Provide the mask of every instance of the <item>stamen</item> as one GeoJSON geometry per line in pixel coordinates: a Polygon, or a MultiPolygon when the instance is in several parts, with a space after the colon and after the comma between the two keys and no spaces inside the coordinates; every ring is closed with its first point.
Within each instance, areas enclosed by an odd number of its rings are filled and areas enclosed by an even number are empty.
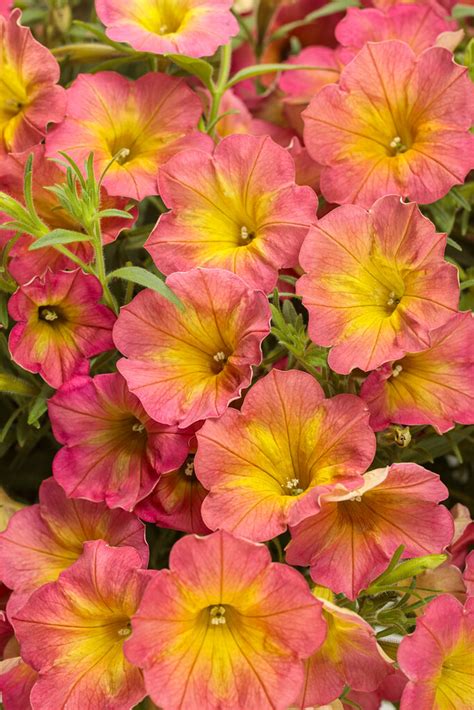
{"type": "Polygon", "coordinates": [[[220,605],[219,606],[215,606],[211,608],[210,613],[210,623],[213,625],[219,625],[226,624],[225,616],[226,612],[226,608],[220,605]]]}
{"type": "Polygon", "coordinates": [[[300,483],[298,478],[294,478],[292,479],[287,479],[287,480],[284,487],[285,488],[287,489],[289,494],[292,495],[298,495],[302,493],[303,493],[303,489],[300,487],[300,483]]]}
{"type": "Polygon", "coordinates": [[[187,463],[186,463],[184,471],[185,475],[190,477],[193,476],[194,472],[194,466],[193,462],[189,462],[187,463]]]}
{"type": "Polygon", "coordinates": [[[401,372],[402,372],[403,368],[402,366],[398,364],[398,365],[395,366],[392,371],[392,376],[394,377],[398,377],[401,372]]]}
{"type": "Polygon", "coordinates": [[[57,313],[53,310],[45,308],[40,311],[40,317],[45,320],[49,322],[51,322],[55,320],[59,317],[57,313]]]}
{"type": "Polygon", "coordinates": [[[226,361],[227,358],[224,352],[222,351],[218,351],[213,357],[213,358],[217,363],[221,363],[226,361]]]}
{"type": "Polygon", "coordinates": [[[138,422],[132,425],[132,431],[140,433],[144,431],[145,427],[144,424],[138,422]]]}

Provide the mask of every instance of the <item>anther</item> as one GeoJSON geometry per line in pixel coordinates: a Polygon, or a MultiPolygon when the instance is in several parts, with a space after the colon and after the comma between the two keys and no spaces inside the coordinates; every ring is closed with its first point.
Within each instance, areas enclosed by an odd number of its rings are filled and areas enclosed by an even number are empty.
{"type": "Polygon", "coordinates": [[[53,310],[45,308],[41,310],[40,315],[41,318],[49,322],[51,322],[55,320],[59,317],[57,313],[53,310]]]}
{"type": "Polygon", "coordinates": [[[210,613],[210,623],[213,625],[221,625],[226,624],[225,614],[226,612],[226,608],[220,605],[219,606],[215,606],[211,608],[210,613]]]}

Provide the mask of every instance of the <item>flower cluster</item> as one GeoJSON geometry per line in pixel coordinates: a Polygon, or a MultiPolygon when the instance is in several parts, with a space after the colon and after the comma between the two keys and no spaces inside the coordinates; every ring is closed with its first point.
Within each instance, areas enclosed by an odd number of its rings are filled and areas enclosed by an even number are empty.
{"type": "Polygon", "coordinates": [[[300,710],[317,708],[379,710],[383,701],[403,710],[468,710],[474,707],[474,525],[467,506],[474,424],[474,284],[472,206],[474,37],[466,19],[473,9],[447,0],[331,2],[316,0],[107,0],[49,3],[47,9],[0,0],[0,453],[2,472],[0,495],[0,705],[6,710],[145,710],[300,710]]]}

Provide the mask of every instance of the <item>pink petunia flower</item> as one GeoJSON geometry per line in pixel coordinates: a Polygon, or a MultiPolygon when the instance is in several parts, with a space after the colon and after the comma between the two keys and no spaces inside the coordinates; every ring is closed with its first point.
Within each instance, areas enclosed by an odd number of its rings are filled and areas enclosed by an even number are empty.
{"type": "Polygon", "coordinates": [[[0,162],[6,153],[14,151],[21,151],[42,141],[46,132],[46,127],[49,122],[59,122],[64,118],[66,103],[65,90],[57,84],[60,74],[59,65],[49,50],[34,39],[29,28],[20,25],[21,14],[20,10],[14,10],[7,18],[0,16],[0,69],[2,79],[0,83],[0,162]]]}
{"type": "Polygon", "coordinates": [[[134,511],[142,520],[154,523],[159,526],[196,534],[204,534],[211,532],[202,519],[201,508],[207,492],[197,478],[194,471],[193,457],[189,456],[177,470],[163,474],[152,492],[148,497],[138,503],[134,511]]]}
{"type": "Polygon", "coordinates": [[[429,347],[429,332],[446,323],[457,311],[459,293],[458,270],[444,260],[446,235],[436,233],[434,225],[422,216],[415,203],[405,203],[395,196],[386,196],[376,201],[369,211],[357,205],[344,205],[325,215],[307,235],[300,254],[300,264],[307,273],[298,281],[297,290],[309,312],[309,334],[313,341],[322,346],[334,346],[329,355],[329,365],[337,372],[346,374],[355,368],[372,370],[386,362],[429,347]]]}
{"type": "Polygon", "coordinates": [[[456,28],[456,23],[450,22],[439,14],[428,4],[397,4],[385,11],[373,8],[363,9],[350,7],[336,29],[336,37],[338,41],[344,48],[342,54],[346,64],[369,42],[379,42],[389,40],[400,40],[408,44],[416,54],[420,54],[437,43],[438,36],[456,28]]]}
{"type": "Polygon", "coordinates": [[[430,203],[444,196],[454,184],[463,182],[466,174],[474,165],[474,137],[468,133],[474,111],[474,93],[466,73],[467,69],[454,63],[450,51],[439,47],[429,48],[418,57],[407,44],[396,40],[366,44],[342,72],[338,85],[327,85],[317,94],[303,114],[305,143],[312,157],[324,166],[321,177],[321,190],[327,201],[335,203],[357,203],[369,207],[379,196],[397,194],[418,202],[430,203]]]}
{"type": "Polygon", "coordinates": [[[336,593],[342,592],[352,600],[385,570],[395,550],[401,545],[405,546],[403,557],[407,558],[442,552],[450,542],[453,532],[453,523],[449,510],[436,504],[447,497],[448,491],[437,475],[416,464],[393,464],[390,468],[373,470],[364,475],[364,486],[346,493],[340,492],[324,496],[321,501],[321,511],[291,529],[292,539],[287,550],[287,560],[290,564],[310,565],[311,576],[320,584],[327,586],[336,593]]]}
{"type": "MultiPolygon", "coordinates": [[[[2,162],[0,170],[0,190],[10,195],[24,204],[23,187],[25,165],[29,155],[33,153],[33,172],[32,191],[36,211],[41,220],[52,230],[59,229],[82,231],[81,225],[63,209],[56,195],[46,187],[65,182],[64,172],[52,161],[46,159],[44,144],[21,153],[11,154],[2,162]]],[[[74,263],[55,248],[47,247],[33,251],[28,250],[34,239],[28,235],[22,235],[15,243],[9,253],[8,271],[19,284],[25,284],[36,276],[43,277],[48,269],[54,272],[76,268],[74,263]]],[[[101,220],[101,232],[104,245],[113,242],[122,230],[132,227],[139,211],[135,207],[128,211],[134,218],[110,217],[101,220]]],[[[70,243],[67,248],[87,263],[93,259],[93,249],[89,242],[70,243]]],[[[101,209],[117,209],[124,210],[129,200],[123,198],[109,197],[102,187],[101,194],[101,209]]],[[[13,238],[14,232],[6,232],[13,238]]]]}
{"type": "Polygon", "coordinates": [[[146,688],[152,699],[164,710],[183,708],[203,708],[207,710],[257,708],[261,710],[285,710],[298,695],[303,681],[303,667],[301,659],[307,657],[322,644],[326,631],[321,615],[321,603],[313,597],[304,579],[296,570],[272,561],[267,548],[221,531],[206,537],[188,536],[175,543],[170,556],[170,569],[157,572],[147,588],[138,612],[132,620],[132,637],[124,644],[127,657],[143,669],[146,688]]]}
{"type": "Polygon", "coordinates": [[[135,549],[129,547],[117,548],[110,547],[102,540],[86,543],[81,557],[54,581],[37,590],[23,607],[13,615],[12,622],[20,644],[22,657],[40,674],[31,691],[32,710],[55,710],[68,707],[114,708],[114,710],[128,710],[146,696],[141,671],[126,660],[123,651],[124,642],[130,634],[130,620],[137,609],[153,572],[142,570],[140,557],[135,549]]]}
{"type": "Polygon", "coordinates": [[[157,192],[156,179],[158,168],[173,155],[186,147],[205,148],[213,144],[210,137],[196,130],[202,110],[200,99],[187,86],[184,80],[158,73],[149,73],[136,80],[131,80],[114,72],[101,72],[94,75],[80,74],[67,91],[68,103],[66,119],[49,133],[46,145],[48,157],[57,157],[59,151],[65,151],[81,166],[93,151],[95,172],[99,177],[109,165],[102,183],[109,194],[129,197],[140,200],[157,192]]]}
{"type": "Polygon", "coordinates": [[[36,589],[49,582],[53,581],[81,555],[84,543],[91,540],[102,539],[112,546],[130,546],[136,548],[145,566],[148,560],[148,550],[144,537],[144,526],[135,516],[120,510],[111,511],[104,505],[81,500],[69,500],[54,479],[48,479],[41,484],[39,495],[39,504],[27,507],[13,515],[5,532],[0,534],[0,578],[14,593],[11,598],[17,608],[21,605],[19,600],[24,600],[36,589]]]}
{"type": "Polygon", "coordinates": [[[321,387],[311,375],[296,370],[286,371],[274,370],[257,382],[246,395],[241,411],[230,409],[218,420],[207,421],[197,434],[198,446],[195,462],[196,475],[206,489],[211,491],[203,503],[202,511],[204,522],[212,529],[220,528],[256,541],[268,540],[285,531],[288,525],[294,525],[319,511],[321,495],[342,484],[355,488],[363,484],[362,474],[371,462],[375,452],[375,438],[368,424],[368,413],[360,398],[346,394],[326,399],[321,387]]]}
{"type": "Polygon", "coordinates": [[[468,710],[472,705],[472,692],[474,685],[474,665],[472,661],[474,657],[474,598],[469,599],[464,608],[455,598],[449,595],[441,595],[430,602],[425,608],[423,615],[418,619],[415,631],[401,640],[397,657],[401,670],[410,678],[401,697],[400,710],[412,710],[416,708],[427,710],[468,710]]]}
{"type": "Polygon", "coordinates": [[[297,266],[300,246],[311,225],[316,219],[317,199],[311,188],[296,186],[294,161],[285,149],[275,144],[268,136],[262,137],[233,135],[223,139],[217,146],[213,155],[197,151],[183,151],[173,158],[161,169],[159,177],[159,193],[171,211],[162,215],[146,243],[146,247],[159,269],[165,274],[192,269],[197,266],[226,269],[237,274],[253,288],[260,288],[268,293],[275,286],[280,268],[297,266]]]}
{"type": "Polygon", "coordinates": [[[349,609],[336,606],[333,602],[333,595],[329,590],[316,587],[313,592],[323,604],[323,616],[328,626],[327,635],[322,645],[305,663],[305,680],[298,707],[305,708],[312,706],[326,705],[339,697],[347,684],[354,691],[371,692],[376,690],[384,679],[391,671],[391,662],[377,642],[373,628],[357,614],[349,609]]]}
{"type": "Polygon", "coordinates": [[[47,403],[54,436],[61,443],[65,445],[57,454],[53,462],[53,471],[55,478],[65,490],[68,497],[104,502],[111,508],[119,507],[130,510],[153,490],[161,473],[174,470],[183,463],[188,453],[188,441],[192,432],[179,431],[174,427],[161,424],[153,420],[147,415],[136,396],[130,393],[122,376],[118,373],[99,375],[93,378],[79,376],[67,382],[47,403]]]}
{"type": "Polygon", "coordinates": [[[28,371],[40,374],[43,379],[54,388],[58,388],[75,374],[88,368],[88,358],[112,348],[112,327],[116,317],[110,309],[99,303],[102,293],[100,282],[94,276],[84,274],[81,270],[56,272],[47,272],[42,279],[36,278],[19,288],[11,297],[8,304],[10,316],[17,322],[9,335],[9,347],[13,361],[28,371]]]}
{"type": "Polygon", "coordinates": [[[212,56],[219,46],[227,43],[239,30],[238,24],[230,10],[233,0],[186,0],[180,3],[173,0],[155,0],[151,2],[139,0],[96,0],[97,15],[106,27],[106,33],[112,40],[129,43],[135,50],[159,54],[176,53],[193,57],[212,56]]]}
{"type": "Polygon", "coordinates": [[[127,358],[118,361],[117,367],[150,416],[167,424],[178,424],[183,428],[208,417],[219,417],[231,402],[239,397],[242,390],[251,383],[252,367],[261,361],[261,342],[269,332],[270,311],[265,293],[251,289],[236,275],[220,269],[194,269],[185,273],[175,273],[168,277],[167,283],[184,305],[183,311],[154,291],[146,290],[139,293],[130,304],[122,308],[114,330],[114,340],[117,347],[127,358]]]}
{"type": "Polygon", "coordinates": [[[441,434],[452,428],[456,422],[467,424],[474,424],[474,319],[470,312],[456,314],[446,323],[430,333],[430,346],[421,352],[411,353],[394,362],[386,364],[370,374],[362,385],[361,396],[366,401],[371,413],[371,426],[377,431],[384,429],[391,423],[410,425],[431,425],[441,434]]]}

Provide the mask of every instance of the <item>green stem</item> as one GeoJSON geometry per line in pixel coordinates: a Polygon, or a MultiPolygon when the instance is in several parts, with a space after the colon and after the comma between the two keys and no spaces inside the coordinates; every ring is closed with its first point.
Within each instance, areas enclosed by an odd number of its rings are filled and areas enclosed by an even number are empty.
{"type": "Polygon", "coordinates": [[[109,288],[107,281],[107,277],[101,235],[100,227],[98,223],[94,226],[92,235],[95,255],[96,274],[102,286],[103,290],[104,300],[109,307],[117,314],[120,311],[116,300],[109,288]]]}
{"type": "Polygon", "coordinates": [[[221,99],[226,89],[227,82],[229,78],[231,65],[232,51],[232,45],[230,42],[226,45],[222,46],[221,51],[221,60],[218,74],[217,81],[213,86],[211,90],[211,105],[208,120],[208,132],[213,133],[215,128],[217,118],[218,118],[221,99]]]}

